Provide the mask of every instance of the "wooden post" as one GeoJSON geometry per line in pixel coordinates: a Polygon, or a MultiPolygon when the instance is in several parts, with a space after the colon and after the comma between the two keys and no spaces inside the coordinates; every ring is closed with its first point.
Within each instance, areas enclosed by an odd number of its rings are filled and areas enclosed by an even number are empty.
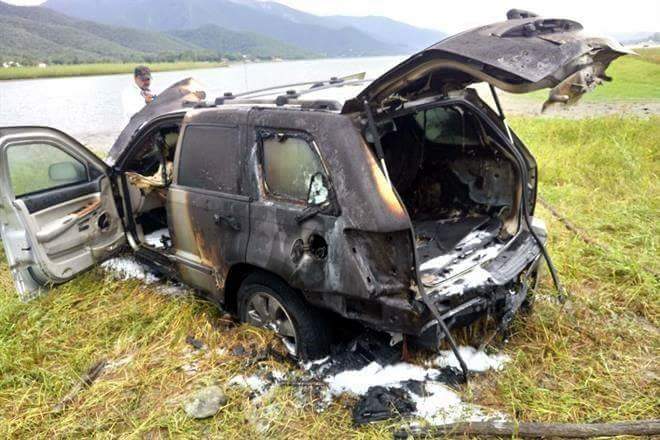
{"type": "Polygon", "coordinates": [[[474,436],[495,436],[529,438],[577,438],[610,437],[625,435],[632,436],[653,436],[660,435],[660,420],[637,421],[610,423],[574,424],[516,423],[512,422],[494,421],[450,424],[432,427],[422,430],[401,430],[394,433],[396,439],[416,438],[429,436],[442,437],[454,435],[459,436],[463,435],[474,436]]]}

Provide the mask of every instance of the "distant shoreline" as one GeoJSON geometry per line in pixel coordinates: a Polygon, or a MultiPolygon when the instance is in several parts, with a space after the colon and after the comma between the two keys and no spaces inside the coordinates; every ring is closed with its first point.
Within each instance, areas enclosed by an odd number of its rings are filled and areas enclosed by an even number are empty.
{"type": "MultiPolygon", "coordinates": [[[[142,63],[137,62],[132,63],[106,63],[86,64],[64,65],[51,65],[44,67],[28,66],[30,67],[18,67],[4,68],[0,67],[0,81],[30,79],[58,78],[65,77],[109,75],[125,74],[132,73],[135,66],[142,63]]],[[[153,72],[161,72],[211,68],[228,67],[231,63],[223,62],[174,62],[172,63],[145,63],[151,68],[153,72]]]]}

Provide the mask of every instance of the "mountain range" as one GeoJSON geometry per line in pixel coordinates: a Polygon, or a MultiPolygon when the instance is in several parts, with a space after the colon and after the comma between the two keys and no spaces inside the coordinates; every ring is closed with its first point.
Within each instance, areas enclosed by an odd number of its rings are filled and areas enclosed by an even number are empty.
{"type": "Polygon", "coordinates": [[[190,30],[209,25],[214,25],[230,31],[255,33],[324,56],[378,55],[411,53],[440,40],[444,35],[440,32],[417,28],[382,17],[323,17],[303,12],[275,2],[252,0],[48,0],[43,6],[74,17],[114,26],[128,26],[139,29],[155,31],[169,31],[190,30]]]}
{"type": "Polygon", "coordinates": [[[383,17],[316,16],[273,2],[250,0],[49,0],[41,6],[25,7],[11,5],[0,1],[0,61],[17,61],[27,65],[40,62],[60,63],[201,60],[235,59],[245,56],[252,58],[283,58],[290,59],[335,56],[363,56],[411,53],[444,38],[440,32],[419,28],[383,17]]]}

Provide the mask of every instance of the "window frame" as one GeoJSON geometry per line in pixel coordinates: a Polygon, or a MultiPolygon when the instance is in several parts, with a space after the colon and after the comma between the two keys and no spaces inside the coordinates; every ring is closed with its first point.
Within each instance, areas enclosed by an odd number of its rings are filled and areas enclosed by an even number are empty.
{"type": "Polygon", "coordinates": [[[7,185],[14,200],[21,199],[27,197],[44,194],[49,192],[73,187],[92,182],[90,170],[90,165],[86,159],[82,158],[64,146],[50,139],[37,138],[33,139],[23,139],[8,143],[4,149],[3,155],[5,166],[7,185]],[[72,183],[64,184],[40,190],[20,194],[16,194],[12,177],[12,172],[8,153],[11,148],[34,144],[48,145],[57,149],[79,162],[85,168],[86,180],[72,183]]]}
{"type": "Polygon", "coordinates": [[[208,128],[235,129],[238,135],[237,154],[239,158],[243,152],[243,141],[241,135],[242,126],[240,124],[224,123],[190,123],[182,126],[180,132],[174,160],[175,166],[173,181],[178,187],[183,188],[187,190],[209,194],[221,195],[241,200],[246,198],[243,177],[244,174],[242,170],[238,171],[237,187],[235,192],[229,192],[216,189],[211,189],[194,186],[185,185],[181,183],[182,158],[185,154],[184,148],[184,144],[188,130],[192,128],[204,127],[208,128]]]}
{"type": "MultiPolygon", "coordinates": [[[[431,111],[440,109],[447,110],[457,113],[459,118],[461,119],[460,123],[465,125],[467,116],[464,108],[459,105],[453,105],[449,105],[424,108],[412,114],[415,120],[423,134],[422,135],[428,143],[429,142],[441,145],[448,144],[445,142],[438,142],[438,139],[430,139],[423,124],[418,121],[416,115],[417,115],[423,112],[425,114],[431,111]]],[[[472,111],[470,115],[475,119],[471,123],[478,125],[474,131],[475,135],[475,139],[470,139],[463,135],[469,130],[464,130],[460,135],[463,139],[460,145],[466,145],[473,146],[484,145],[485,141],[483,124],[480,119],[472,111]],[[469,140],[471,141],[475,140],[479,143],[466,143],[465,140],[469,140]]],[[[443,132],[440,137],[444,136],[443,132]]]]}
{"type": "Polygon", "coordinates": [[[164,126],[172,124],[179,124],[179,135],[181,138],[184,127],[184,118],[187,112],[178,112],[180,113],[175,113],[158,116],[144,124],[136,130],[126,148],[120,153],[115,162],[114,167],[122,172],[127,171],[126,167],[129,161],[134,157],[136,148],[146,137],[150,135],[156,130],[158,130],[164,126]]]}
{"type": "Polygon", "coordinates": [[[312,152],[318,160],[329,186],[330,193],[334,195],[334,187],[327,167],[317,143],[312,135],[305,131],[293,129],[268,127],[255,127],[255,132],[257,140],[257,154],[260,171],[259,174],[259,186],[263,197],[276,201],[284,202],[304,207],[309,205],[308,200],[302,200],[280,195],[274,193],[269,189],[265,171],[264,141],[268,136],[281,134],[285,134],[286,136],[304,140],[312,152]]]}

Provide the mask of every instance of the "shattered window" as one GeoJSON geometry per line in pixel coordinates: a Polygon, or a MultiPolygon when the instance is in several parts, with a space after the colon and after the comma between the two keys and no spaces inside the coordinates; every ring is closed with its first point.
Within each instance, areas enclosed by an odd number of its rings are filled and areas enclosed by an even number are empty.
{"type": "Polygon", "coordinates": [[[239,194],[239,181],[241,166],[239,136],[239,127],[233,127],[206,125],[191,125],[186,128],[182,142],[179,169],[178,184],[183,186],[233,194],[239,194]]]}
{"type": "Polygon", "coordinates": [[[428,141],[435,143],[449,145],[463,145],[476,146],[481,145],[478,128],[475,123],[474,117],[470,114],[453,107],[440,107],[421,111],[415,114],[415,119],[420,128],[423,130],[428,141]]]}
{"type": "Polygon", "coordinates": [[[7,150],[7,160],[12,188],[16,197],[80,183],[87,182],[88,178],[87,170],[84,164],[59,148],[49,144],[39,143],[10,146],[7,150]]]}
{"type": "Polygon", "coordinates": [[[274,195],[300,201],[307,201],[312,177],[316,174],[324,171],[319,158],[310,143],[302,137],[289,135],[281,134],[270,134],[263,137],[263,161],[265,182],[268,192],[274,195]]]}

